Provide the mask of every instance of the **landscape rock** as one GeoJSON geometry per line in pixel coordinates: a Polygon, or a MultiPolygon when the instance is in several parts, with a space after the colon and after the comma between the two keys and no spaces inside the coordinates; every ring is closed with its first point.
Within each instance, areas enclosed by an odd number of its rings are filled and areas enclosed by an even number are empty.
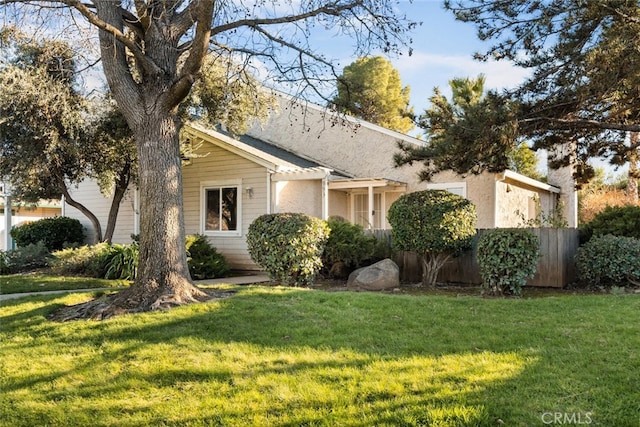
{"type": "Polygon", "coordinates": [[[361,268],[354,271],[349,275],[347,286],[354,287],[365,290],[377,291],[382,290],[391,289],[399,287],[399,268],[396,263],[389,259],[385,259],[370,266],[361,268]]]}

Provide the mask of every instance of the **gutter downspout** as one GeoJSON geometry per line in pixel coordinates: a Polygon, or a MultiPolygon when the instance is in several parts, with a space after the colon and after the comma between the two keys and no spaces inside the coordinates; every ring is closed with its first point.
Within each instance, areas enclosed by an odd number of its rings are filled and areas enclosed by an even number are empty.
{"type": "Polygon", "coordinates": [[[504,171],[500,174],[496,174],[496,178],[494,184],[494,228],[498,228],[498,210],[499,206],[498,199],[498,185],[499,183],[504,181],[505,179],[505,173],[504,171]]]}
{"type": "Polygon", "coordinates": [[[328,187],[329,175],[329,171],[326,171],[325,175],[322,179],[322,197],[321,195],[322,203],[322,219],[326,221],[329,217],[329,192],[328,187]]]}
{"type": "Polygon", "coordinates": [[[139,235],[140,231],[140,208],[139,191],[137,186],[134,191],[133,210],[133,234],[139,235]]]}
{"type": "Polygon", "coordinates": [[[368,188],[368,217],[369,229],[372,230],[374,229],[374,225],[375,217],[374,219],[375,212],[374,207],[375,209],[374,202],[374,195],[373,186],[370,185],[368,188]]]}
{"type": "Polygon", "coordinates": [[[267,169],[266,178],[266,213],[271,215],[272,211],[272,175],[274,171],[267,169]]]}

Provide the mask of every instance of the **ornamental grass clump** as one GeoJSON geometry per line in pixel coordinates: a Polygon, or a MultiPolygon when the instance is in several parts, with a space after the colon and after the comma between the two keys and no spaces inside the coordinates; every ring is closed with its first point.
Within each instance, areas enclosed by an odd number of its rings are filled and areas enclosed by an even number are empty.
{"type": "Polygon", "coordinates": [[[506,293],[520,297],[522,293],[522,287],[526,285],[526,281],[535,275],[540,254],[540,248],[539,239],[530,231],[526,229],[491,229],[482,234],[478,242],[477,257],[483,282],[483,288],[486,293],[493,295],[502,295],[506,293]]]}
{"type": "Polygon", "coordinates": [[[299,213],[278,213],[263,215],[259,217],[250,225],[247,236],[248,247],[252,260],[266,271],[272,279],[278,280],[284,286],[310,286],[322,265],[322,254],[330,232],[326,221],[299,213]]]}
{"type": "Polygon", "coordinates": [[[422,286],[431,286],[435,285],[438,273],[442,266],[451,258],[459,255],[472,247],[473,240],[476,234],[476,210],[474,205],[466,198],[441,190],[426,190],[403,195],[393,203],[389,210],[388,220],[392,227],[392,237],[394,249],[413,252],[420,257],[422,264],[422,286]]]}
{"type": "Polygon", "coordinates": [[[576,265],[580,282],[587,287],[606,288],[616,286],[640,285],[640,239],[630,237],[607,235],[593,237],[590,241],[579,248],[575,257],[576,265]]]}

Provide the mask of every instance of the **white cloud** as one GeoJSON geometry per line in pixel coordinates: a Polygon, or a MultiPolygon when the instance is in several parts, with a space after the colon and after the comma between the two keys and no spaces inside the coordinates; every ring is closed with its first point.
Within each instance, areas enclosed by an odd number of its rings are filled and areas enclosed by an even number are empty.
{"type": "Polygon", "coordinates": [[[450,55],[429,53],[417,50],[412,56],[404,56],[391,60],[400,73],[402,84],[410,86],[411,90],[411,105],[415,106],[415,111],[419,113],[429,106],[428,98],[432,95],[434,87],[439,87],[445,96],[451,96],[448,81],[454,78],[465,77],[475,77],[483,73],[486,79],[485,90],[493,89],[514,88],[530,75],[530,71],[515,66],[511,63],[506,61],[492,61],[482,62],[474,60],[471,55],[455,54],[450,55]]]}
{"type": "Polygon", "coordinates": [[[417,76],[427,81],[430,76],[439,81],[445,78],[445,85],[451,78],[462,77],[474,77],[481,73],[486,76],[486,89],[513,88],[530,75],[530,71],[515,66],[511,63],[506,61],[494,61],[480,62],[467,55],[451,55],[433,54],[421,52],[416,52],[411,56],[405,56],[393,61],[395,66],[399,71],[403,80],[414,80],[417,76]]]}

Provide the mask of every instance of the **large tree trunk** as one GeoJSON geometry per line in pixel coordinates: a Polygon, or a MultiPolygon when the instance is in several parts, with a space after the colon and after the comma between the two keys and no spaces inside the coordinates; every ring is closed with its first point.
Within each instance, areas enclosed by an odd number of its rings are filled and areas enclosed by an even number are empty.
{"type": "Polygon", "coordinates": [[[207,299],[208,295],[193,285],[187,266],[182,198],[182,176],[179,137],[178,107],[189,92],[199,70],[209,42],[214,2],[204,1],[194,3],[193,13],[198,17],[193,44],[182,68],[183,72],[178,76],[178,62],[180,58],[178,27],[188,28],[194,23],[188,19],[180,24],[170,22],[163,2],[150,2],[141,21],[140,35],[145,38],[134,45],[130,40],[113,36],[123,32],[124,20],[119,0],[95,0],[97,15],[104,23],[99,34],[103,68],[112,94],[134,134],[139,162],[140,194],[140,238],[138,270],[136,279],[131,288],[122,291],[113,297],[84,304],[76,308],[68,308],[52,316],[55,320],[67,320],[77,318],[105,318],[119,313],[148,311],[207,299]],[[124,44],[135,57],[135,73],[131,69],[131,63],[124,44]]]}
{"type": "Polygon", "coordinates": [[[182,179],[181,160],[179,150],[179,125],[176,119],[167,114],[163,117],[158,115],[149,116],[135,132],[140,168],[140,211],[141,215],[139,260],[137,276],[133,285],[113,296],[70,307],[66,307],[51,315],[52,320],[64,321],[82,318],[103,319],[120,314],[156,310],[208,299],[209,295],[195,286],[191,280],[187,265],[182,197],[182,179]]]}
{"type": "Polygon", "coordinates": [[[179,123],[174,117],[160,112],[147,118],[141,126],[135,131],[138,153],[140,176],[140,248],[138,272],[137,278],[128,298],[134,296],[136,308],[142,310],[154,309],[169,304],[180,304],[197,301],[207,296],[192,284],[187,265],[182,189],[182,173],[179,146],[179,123]]]}

